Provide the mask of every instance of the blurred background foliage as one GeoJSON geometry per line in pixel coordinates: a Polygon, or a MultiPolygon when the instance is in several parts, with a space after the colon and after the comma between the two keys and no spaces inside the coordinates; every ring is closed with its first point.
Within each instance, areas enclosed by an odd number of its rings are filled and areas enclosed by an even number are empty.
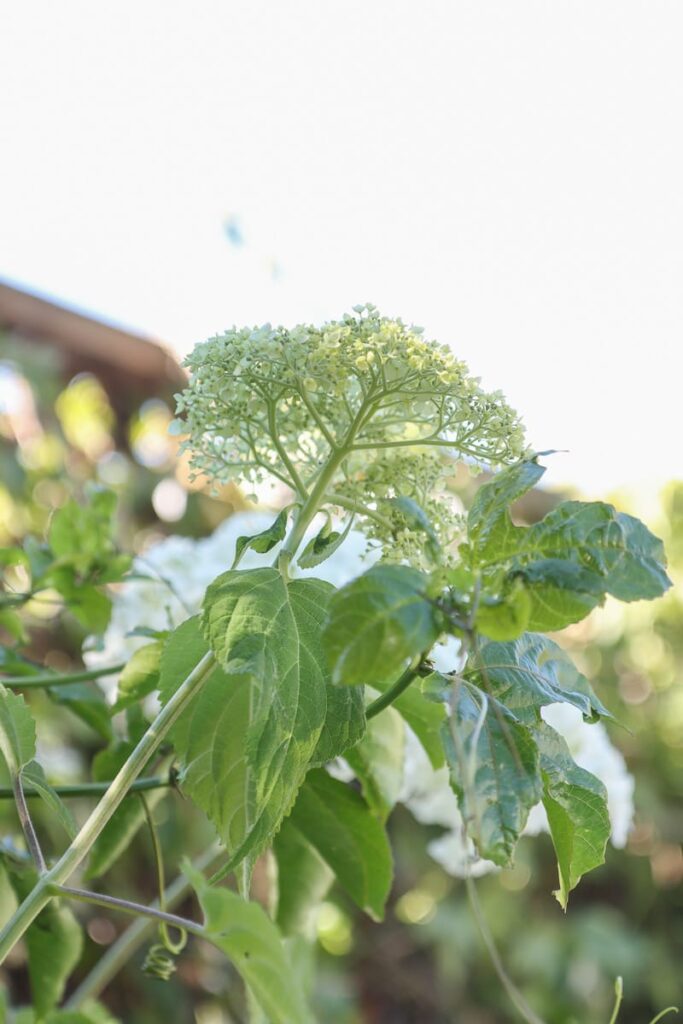
{"type": "MultiPolygon", "coordinates": [[[[522,840],[515,868],[481,879],[477,885],[490,927],[508,971],[547,1024],[608,1024],[616,975],[625,976],[622,1024],[646,1024],[656,1011],[680,1000],[683,953],[683,612],[683,483],[671,483],[646,504],[624,493],[610,496],[620,508],[641,516],[665,541],[675,586],[662,601],[620,607],[611,602],[561,637],[620,724],[610,726],[611,739],[622,751],[636,780],[636,823],[625,851],[609,850],[607,864],[583,880],[565,916],[552,896],[557,874],[549,837],[522,840]]],[[[86,372],[63,381],[58,348],[39,350],[6,337],[0,339],[0,546],[15,544],[31,533],[43,537],[52,512],[94,480],[120,494],[120,546],[137,552],[171,532],[194,536],[206,535],[231,512],[249,503],[230,486],[214,497],[189,482],[187,469],[167,428],[172,413],[167,400],[152,396],[122,411],[95,375],[86,372]]],[[[515,1017],[483,948],[460,880],[449,878],[425,853],[427,832],[400,806],[390,821],[397,862],[394,893],[385,922],[377,926],[359,916],[341,894],[334,891],[319,915],[315,988],[319,1019],[327,1024],[447,1024],[501,1024],[515,1017]]],[[[148,978],[139,969],[145,951],[140,951],[102,996],[110,1010],[128,1024],[194,1021],[198,1024],[237,1024],[245,1018],[239,985],[223,957],[211,947],[194,943],[167,984],[148,978]]],[[[31,696],[41,738],[40,756],[52,781],[71,782],[88,777],[88,765],[103,742],[96,732],[39,693],[31,696]]],[[[78,666],[83,628],[56,603],[31,603],[28,656],[60,672],[78,666]]],[[[211,841],[210,830],[182,800],[167,796],[156,808],[169,875],[183,853],[196,853],[211,841]]],[[[106,878],[106,890],[147,901],[154,897],[156,884],[149,837],[142,831],[106,878]]],[[[87,946],[76,978],[83,977],[128,923],[97,910],[86,913],[87,946]]],[[[29,999],[23,954],[18,948],[9,964],[15,1003],[29,999]]],[[[11,801],[0,801],[2,836],[17,834],[11,801]]],[[[51,833],[54,826],[37,807],[38,827],[51,833]]]]}

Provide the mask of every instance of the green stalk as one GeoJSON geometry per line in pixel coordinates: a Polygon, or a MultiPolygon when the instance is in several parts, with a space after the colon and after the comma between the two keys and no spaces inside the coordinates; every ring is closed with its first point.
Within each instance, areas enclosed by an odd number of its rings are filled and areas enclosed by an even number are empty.
{"type": "Polygon", "coordinates": [[[419,674],[419,668],[424,656],[422,655],[412,663],[392,686],[379,697],[368,705],[366,709],[366,718],[370,719],[374,717],[391,704],[403,693],[419,674]]]}
{"type": "Polygon", "coordinates": [[[348,454],[348,449],[344,448],[333,452],[310,493],[302,506],[288,537],[278,556],[278,565],[282,572],[286,575],[288,567],[300,544],[310,523],[318,511],[324,500],[326,491],[339,467],[348,454]]]}
{"type": "Polygon", "coordinates": [[[7,687],[20,689],[31,688],[42,688],[54,686],[60,686],[74,683],[94,680],[118,673],[125,667],[126,662],[97,669],[83,670],[66,674],[44,674],[29,676],[15,676],[0,678],[0,682],[7,687]]]}
{"type": "Polygon", "coordinates": [[[132,785],[181,713],[216,666],[214,655],[210,651],[202,658],[154,720],[118,773],[105,794],[66,851],[50,870],[41,876],[35,887],[0,933],[0,964],[33,921],[53,896],[52,889],[55,885],[62,885],[86,856],[93,844],[129,791],[132,785]]]}
{"type": "MultiPolygon", "coordinates": [[[[127,928],[107,950],[95,966],[66,1002],[65,1009],[74,1010],[81,1008],[86,1001],[97,998],[130,959],[137,949],[154,934],[156,923],[152,919],[140,917],[127,928]]],[[[192,890],[191,884],[184,875],[179,875],[164,891],[163,905],[168,910],[172,910],[179,905],[192,890]]],[[[225,851],[217,841],[193,861],[193,867],[201,871],[209,869],[219,857],[223,858],[225,851]]],[[[151,907],[160,908],[160,901],[155,901],[151,907]]]]}
{"type": "MultiPolygon", "coordinates": [[[[52,786],[53,791],[61,797],[84,797],[104,795],[110,786],[112,780],[99,782],[89,782],[52,786]]],[[[129,787],[129,792],[140,792],[159,788],[172,787],[174,783],[170,778],[163,776],[152,776],[138,779],[129,787]]],[[[3,786],[0,790],[0,800],[14,798],[12,787],[3,786]]],[[[42,796],[37,790],[30,787],[24,787],[24,796],[28,799],[42,796]]]]}

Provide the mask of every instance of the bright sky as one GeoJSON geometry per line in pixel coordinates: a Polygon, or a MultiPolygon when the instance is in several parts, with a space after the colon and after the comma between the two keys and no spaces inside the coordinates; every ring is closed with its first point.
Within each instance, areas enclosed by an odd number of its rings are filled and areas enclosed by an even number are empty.
{"type": "Polygon", "coordinates": [[[164,339],[182,350],[233,323],[320,321],[367,300],[447,341],[489,387],[501,388],[523,415],[536,448],[570,448],[553,459],[548,482],[579,484],[591,496],[615,486],[683,476],[681,397],[683,316],[683,4],[678,0],[343,0],[201,0],[0,1],[0,275],[164,339]]]}

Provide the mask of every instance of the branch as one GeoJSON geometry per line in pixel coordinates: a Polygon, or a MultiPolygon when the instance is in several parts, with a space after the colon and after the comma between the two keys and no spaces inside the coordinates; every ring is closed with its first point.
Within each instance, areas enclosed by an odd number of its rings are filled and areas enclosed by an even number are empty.
{"type": "Polygon", "coordinates": [[[116,674],[125,667],[126,661],[106,667],[87,670],[81,670],[66,674],[44,674],[29,676],[20,676],[0,677],[0,682],[7,687],[20,689],[29,688],[41,688],[66,685],[73,683],[89,681],[116,674]]]}
{"type": "MultiPolygon", "coordinates": [[[[84,797],[104,795],[112,784],[111,781],[94,782],[53,786],[52,789],[61,797],[84,797]]],[[[139,792],[166,787],[174,787],[175,783],[171,777],[154,776],[136,779],[129,788],[128,792],[139,792]]],[[[0,790],[0,800],[13,798],[15,794],[13,788],[2,786],[0,790]]],[[[25,798],[29,799],[39,797],[40,793],[31,787],[27,787],[23,791],[25,798]]]]}
{"type": "Polygon", "coordinates": [[[46,870],[46,864],[38,838],[29,813],[24,794],[20,771],[13,778],[12,789],[22,829],[30,855],[40,875],[44,874],[46,870]]]}
{"type": "Polygon", "coordinates": [[[204,928],[197,923],[174,914],[163,911],[153,906],[149,906],[131,901],[89,891],[56,884],[51,884],[48,888],[52,895],[64,896],[77,901],[113,909],[131,915],[139,917],[145,917],[191,933],[200,937],[204,937],[204,928]]]}

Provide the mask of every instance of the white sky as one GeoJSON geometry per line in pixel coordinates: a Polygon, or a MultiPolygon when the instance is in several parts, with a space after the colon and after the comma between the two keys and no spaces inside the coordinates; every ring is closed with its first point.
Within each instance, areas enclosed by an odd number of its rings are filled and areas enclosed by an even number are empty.
{"type": "Polygon", "coordinates": [[[575,482],[593,496],[617,485],[683,477],[681,410],[683,299],[683,6],[680,0],[472,0],[228,0],[0,1],[0,275],[169,341],[181,350],[233,323],[319,321],[368,300],[448,343],[490,387],[500,387],[522,414],[537,448],[570,448],[553,459],[548,482],[575,482]],[[245,244],[230,244],[223,225],[237,215],[245,244]]]}

